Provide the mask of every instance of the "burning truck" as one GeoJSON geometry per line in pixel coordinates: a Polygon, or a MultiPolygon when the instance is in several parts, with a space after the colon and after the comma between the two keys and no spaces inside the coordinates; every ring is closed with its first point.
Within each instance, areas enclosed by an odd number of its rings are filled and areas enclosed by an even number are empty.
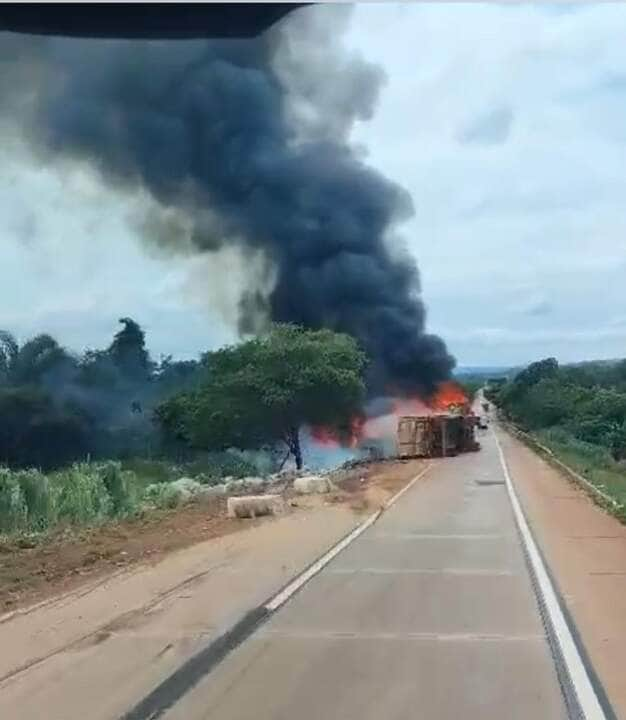
{"type": "Polygon", "coordinates": [[[397,455],[402,458],[415,457],[442,457],[480,450],[480,446],[475,437],[475,429],[478,424],[478,417],[472,412],[470,403],[460,387],[451,382],[442,384],[427,412],[406,413],[398,417],[397,430],[397,455]]]}
{"type": "Polygon", "coordinates": [[[404,416],[399,418],[397,436],[398,456],[402,458],[417,457],[442,457],[454,455],[463,452],[477,451],[481,448],[475,437],[475,429],[478,418],[471,413],[459,413],[451,410],[449,413],[424,416],[404,416]]]}
{"type": "Polygon", "coordinates": [[[416,397],[391,400],[388,411],[365,418],[355,418],[351,437],[348,443],[343,443],[324,428],[313,428],[312,441],[327,454],[333,450],[338,453],[341,448],[350,451],[357,457],[373,460],[394,457],[406,458],[417,457],[440,457],[456,455],[462,452],[476,451],[481,448],[475,437],[475,430],[478,424],[478,417],[472,412],[470,403],[460,386],[450,380],[439,385],[435,394],[426,400],[416,397]]]}

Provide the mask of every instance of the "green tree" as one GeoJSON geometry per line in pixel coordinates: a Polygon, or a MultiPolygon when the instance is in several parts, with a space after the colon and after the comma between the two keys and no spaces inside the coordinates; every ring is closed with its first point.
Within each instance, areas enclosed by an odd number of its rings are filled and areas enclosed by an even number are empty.
{"type": "Polygon", "coordinates": [[[151,364],[148,352],[145,345],[145,334],[140,325],[130,318],[125,317],[118,320],[124,327],[115,334],[112,342],[108,349],[108,354],[116,367],[127,377],[137,379],[146,379],[151,370],[151,364]]]}
{"type": "Polygon", "coordinates": [[[31,386],[23,386],[12,388],[0,388],[0,464],[18,467],[36,466],[47,469],[59,466],[85,454],[90,451],[89,439],[93,432],[88,420],[80,409],[67,403],[61,404],[54,402],[49,393],[31,386]]]}
{"type": "Polygon", "coordinates": [[[40,334],[29,340],[20,347],[14,337],[6,331],[0,331],[0,383],[14,386],[25,385],[35,385],[41,382],[46,375],[60,368],[71,368],[75,363],[74,359],[54,338],[47,334],[40,334]]]}
{"type": "Polygon", "coordinates": [[[16,364],[17,357],[19,353],[19,347],[17,342],[12,334],[4,330],[0,330],[0,384],[9,384],[16,364]]]}
{"type": "Polygon", "coordinates": [[[299,469],[302,465],[300,430],[303,425],[327,426],[340,437],[348,435],[352,418],[361,410],[365,392],[363,376],[367,359],[352,337],[327,330],[312,331],[289,325],[277,325],[266,335],[238,345],[207,354],[203,358],[204,378],[195,389],[173,397],[158,408],[156,415],[166,435],[184,440],[193,447],[215,450],[272,446],[282,441],[293,456],[299,469]]]}
{"type": "Polygon", "coordinates": [[[545,379],[555,378],[558,374],[559,370],[558,362],[553,358],[549,358],[532,363],[526,368],[519,373],[498,392],[497,401],[505,410],[509,411],[522,401],[533,386],[545,379]]]}

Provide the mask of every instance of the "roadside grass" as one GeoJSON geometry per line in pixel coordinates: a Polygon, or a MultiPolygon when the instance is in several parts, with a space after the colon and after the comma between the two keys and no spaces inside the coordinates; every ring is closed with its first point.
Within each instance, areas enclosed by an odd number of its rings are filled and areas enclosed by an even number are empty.
{"type": "Polygon", "coordinates": [[[626,467],[613,460],[608,450],[596,445],[578,440],[572,437],[565,431],[559,428],[533,433],[536,440],[553,452],[555,457],[587,480],[595,487],[603,492],[621,505],[621,509],[608,508],[625,523],[626,521],[626,467]]]}
{"type": "Polygon", "coordinates": [[[130,517],[138,511],[141,494],[134,474],[123,470],[118,462],[76,464],[57,472],[46,475],[35,469],[12,471],[6,468],[0,468],[0,534],[5,535],[44,533],[60,525],[73,526],[85,526],[97,524],[113,518],[130,517]]]}
{"type": "Polygon", "coordinates": [[[77,463],[56,472],[45,474],[36,469],[12,470],[0,466],[0,539],[22,537],[26,543],[38,542],[53,530],[65,527],[76,529],[141,516],[150,510],[171,510],[181,505],[190,494],[184,483],[175,483],[182,478],[190,478],[197,485],[215,485],[223,482],[225,478],[237,479],[260,474],[259,464],[253,458],[241,452],[210,453],[195,461],[177,464],[162,460],[151,460],[139,458],[120,461],[77,463]]]}
{"type": "Polygon", "coordinates": [[[37,542],[52,530],[64,527],[75,528],[96,526],[103,523],[132,518],[149,510],[170,510],[179,506],[189,494],[176,480],[186,477],[204,485],[219,484],[225,477],[236,478],[259,475],[258,467],[251,459],[236,453],[215,453],[206,455],[202,460],[176,465],[166,461],[138,459],[74,464],[56,472],[45,474],[36,469],[16,470],[0,467],[0,537],[25,537],[24,542],[37,542]]]}

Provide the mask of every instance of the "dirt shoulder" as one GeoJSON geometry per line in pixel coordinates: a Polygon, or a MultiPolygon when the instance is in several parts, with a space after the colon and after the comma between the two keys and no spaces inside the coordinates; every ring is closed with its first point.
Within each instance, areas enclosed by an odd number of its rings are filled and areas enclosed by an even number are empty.
{"type": "Polygon", "coordinates": [[[544,554],[560,591],[573,618],[592,664],[618,717],[626,717],[626,684],[623,679],[626,661],[626,527],[594,503],[591,498],[565,475],[503,429],[497,429],[512,477],[530,524],[544,554]]]}
{"type": "MultiPolygon", "coordinates": [[[[156,564],[167,554],[195,544],[243,530],[263,522],[272,522],[271,518],[241,521],[226,519],[226,499],[212,498],[169,511],[153,511],[140,518],[91,528],[60,531],[41,538],[0,543],[0,615],[79,588],[83,585],[140,564],[156,564]]],[[[419,471],[420,461],[406,462],[375,462],[340,471],[332,475],[339,491],[316,497],[296,497],[292,491],[285,494],[299,512],[315,506],[333,504],[345,505],[357,513],[375,509],[419,471]]]]}
{"type": "Polygon", "coordinates": [[[220,537],[242,528],[225,517],[225,500],[207,505],[189,505],[174,511],[153,511],[142,518],[83,529],[69,529],[51,534],[36,541],[18,540],[0,543],[0,614],[43,600],[48,597],[74,590],[85,584],[140,563],[157,563],[165,554],[214,537],[220,537]]]}
{"type": "MultiPolygon", "coordinates": [[[[59,566],[59,584],[50,579],[45,602],[20,609],[0,623],[0,717],[59,720],[103,720],[118,717],[181,664],[250,609],[264,601],[353,528],[382,500],[394,494],[425,466],[421,461],[406,463],[384,463],[352,469],[338,480],[339,491],[323,496],[302,496],[284,515],[268,520],[231,520],[202,517],[203,507],[190,507],[176,513],[123,529],[99,528],[76,543],[59,539],[48,556],[61,563],[61,555],[74,547],[75,558],[84,558],[99,542],[100,569],[69,590],[59,566]],[[125,566],[116,565],[121,546],[126,547],[125,566]],[[50,598],[52,588],[65,587],[65,593],[50,598]]],[[[31,568],[41,561],[41,548],[31,548],[31,568]]]]}

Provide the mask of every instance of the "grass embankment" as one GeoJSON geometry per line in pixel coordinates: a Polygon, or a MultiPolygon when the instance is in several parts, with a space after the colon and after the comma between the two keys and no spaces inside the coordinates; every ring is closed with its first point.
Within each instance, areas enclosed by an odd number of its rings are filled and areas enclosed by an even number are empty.
{"type": "Polygon", "coordinates": [[[536,433],[537,439],[552,451],[557,458],[581,475],[597,488],[620,504],[622,508],[626,507],[626,465],[616,461],[612,458],[610,452],[605,448],[573,438],[565,432],[554,429],[536,433]]]}
{"type": "Polygon", "coordinates": [[[0,537],[11,538],[21,535],[45,536],[49,532],[60,527],[87,527],[113,521],[142,517],[152,509],[169,509],[177,507],[184,500],[184,491],[173,481],[182,477],[188,477],[203,485],[213,485],[221,482],[227,476],[235,478],[256,474],[257,468],[249,462],[238,457],[220,458],[178,466],[162,462],[138,460],[124,462],[80,463],[50,474],[45,474],[35,469],[13,471],[0,466],[0,537]]]}
{"type": "MultiPolygon", "coordinates": [[[[550,452],[548,459],[554,458],[582,477],[599,491],[613,500],[617,505],[603,501],[599,494],[593,494],[594,499],[622,522],[626,524],[626,467],[613,459],[607,449],[575,439],[565,431],[558,429],[545,430],[528,433],[512,426],[528,440],[534,449],[541,451],[546,447],[550,452]]],[[[575,481],[575,477],[569,476],[575,481]]]]}

